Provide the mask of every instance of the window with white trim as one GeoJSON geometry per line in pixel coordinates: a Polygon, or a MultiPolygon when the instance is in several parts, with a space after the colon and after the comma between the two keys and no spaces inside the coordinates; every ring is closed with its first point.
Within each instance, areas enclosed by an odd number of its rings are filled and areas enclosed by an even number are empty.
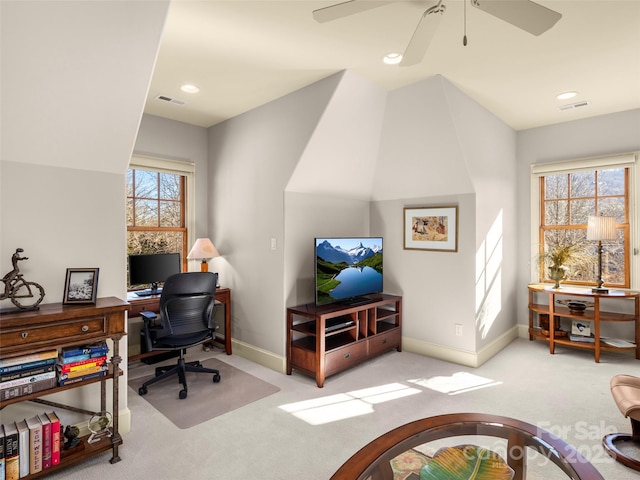
{"type": "Polygon", "coordinates": [[[575,245],[586,260],[570,266],[566,274],[565,283],[588,286],[596,285],[598,271],[596,262],[588,259],[596,260],[597,244],[586,240],[588,217],[598,215],[613,216],[616,220],[617,239],[604,243],[603,258],[603,277],[605,286],[613,288],[630,288],[637,283],[638,267],[637,252],[633,247],[637,234],[637,210],[634,200],[638,185],[638,173],[636,169],[636,153],[616,156],[532,165],[532,256],[540,261],[532,262],[532,280],[540,282],[552,282],[545,260],[545,253],[560,245],[575,245]]]}
{"type": "Polygon", "coordinates": [[[183,267],[183,271],[187,271],[187,257],[189,241],[189,234],[193,216],[193,183],[194,165],[190,163],[145,157],[133,156],[126,176],[127,254],[180,253],[183,267]]]}

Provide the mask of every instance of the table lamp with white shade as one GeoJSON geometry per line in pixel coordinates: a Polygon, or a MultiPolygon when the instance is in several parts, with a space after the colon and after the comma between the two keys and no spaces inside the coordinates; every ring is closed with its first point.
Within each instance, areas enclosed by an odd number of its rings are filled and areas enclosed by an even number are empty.
{"type": "Polygon", "coordinates": [[[592,289],[592,293],[608,293],[609,289],[603,288],[602,267],[602,256],[603,250],[602,241],[617,239],[616,224],[616,217],[599,215],[601,216],[591,216],[588,218],[587,231],[587,241],[598,241],[598,285],[592,289]]]}
{"type": "Polygon", "coordinates": [[[209,238],[198,238],[188,254],[187,259],[201,259],[201,272],[208,272],[208,260],[212,258],[220,256],[220,255],[213,243],[209,238]]]}

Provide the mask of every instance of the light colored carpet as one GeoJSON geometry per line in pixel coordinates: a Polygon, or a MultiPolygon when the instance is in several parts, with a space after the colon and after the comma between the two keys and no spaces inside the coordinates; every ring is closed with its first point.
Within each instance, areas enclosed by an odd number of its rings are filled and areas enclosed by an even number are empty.
{"type": "MultiPolygon", "coordinates": [[[[177,376],[173,376],[158,382],[148,387],[148,393],[142,397],[180,429],[187,429],[223,414],[241,407],[279,391],[279,388],[256,377],[214,358],[201,362],[204,367],[220,370],[221,382],[213,383],[211,374],[187,372],[188,397],[182,400],[177,397],[183,385],[177,382],[177,376]]],[[[129,386],[136,392],[143,383],[153,377],[152,375],[129,380],[129,386]]]]}
{"type": "MultiPolygon", "coordinates": [[[[547,343],[518,339],[480,367],[470,368],[406,352],[391,352],[327,379],[323,389],[316,388],[314,379],[297,373],[287,375],[269,369],[239,356],[213,352],[193,352],[188,359],[215,357],[280,388],[279,392],[187,429],[179,429],[130,387],[126,391],[132,422],[131,431],[123,434],[123,444],[120,449],[121,463],[109,464],[110,454],[98,456],[50,475],[47,480],[136,480],[140,479],[239,480],[258,478],[262,480],[327,480],[348,458],[365,445],[390,430],[413,420],[444,413],[477,412],[509,416],[551,431],[570,443],[589,459],[606,480],[639,480],[638,473],[614,461],[602,451],[602,434],[612,432],[630,432],[630,422],[621,415],[610,394],[609,381],[617,373],[640,374],[640,362],[629,355],[605,354],[598,365],[589,351],[557,347],[555,355],[550,355],[547,343]],[[312,422],[305,420],[300,408],[294,411],[290,405],[309,406],[306,413],[333,413],[332,421],[312,422]],[[396,384],[396,392],[415,393],[402,396],[364,395],[369,389],[396,384]],[[361,408],[346,416],[349,405],[361,408]],[[477,387],[466,389],[461,379],[477,387]],[[250,460],[237,452],[251,452],[250,460]]],[[[564,475],[550,475],[543,458],[533,458],[529,464],[533,471],[527,471],[527,480],[568,480],[564,475]]],[[[150,375],[153,366],[133,364],[129,368],[130,377],[150,375]]],[[[455,439],[457,444],[468,443],[464,437],[455,439]]]]}

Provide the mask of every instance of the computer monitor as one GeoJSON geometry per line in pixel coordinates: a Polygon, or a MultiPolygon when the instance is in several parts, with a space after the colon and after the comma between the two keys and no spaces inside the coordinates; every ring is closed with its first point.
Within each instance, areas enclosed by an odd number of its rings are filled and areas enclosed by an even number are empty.
{"type": "Polygon", "coordinates": [[[163,283],[173,274],[181,273],[181,262],[179,253],[163,253],[157,254],[129,255],[129,282],[130,286],[141,285],[152,285],[150,289],[135,291],[136,295],[141,296],[147,296],[160,294],[162,289],[158,288],[158,284],[163,283]]]}

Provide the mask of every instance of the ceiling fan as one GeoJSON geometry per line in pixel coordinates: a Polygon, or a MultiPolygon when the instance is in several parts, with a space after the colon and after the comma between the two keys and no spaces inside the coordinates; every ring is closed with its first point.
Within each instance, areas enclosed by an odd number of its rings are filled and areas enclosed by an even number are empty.
{"type": "MultiPolygon", "coordinates": [[[[538,36],[550,29],[561,19],[561,14],[529,0],[470,0],[471,4],[475,7],[534,35],[538,36]]],[[[419,63],[423,58],[434,35],[438,25],[446,9],[443,0],[439,0],[437,4],[430,7],[424,12],[403,55],[400,66],[410,66],[419,63]]],[[[350,0],[345,2],[312,11],[316,22],[322,23],[334,20],[392,3],[399,0],[350,0]]]]}

